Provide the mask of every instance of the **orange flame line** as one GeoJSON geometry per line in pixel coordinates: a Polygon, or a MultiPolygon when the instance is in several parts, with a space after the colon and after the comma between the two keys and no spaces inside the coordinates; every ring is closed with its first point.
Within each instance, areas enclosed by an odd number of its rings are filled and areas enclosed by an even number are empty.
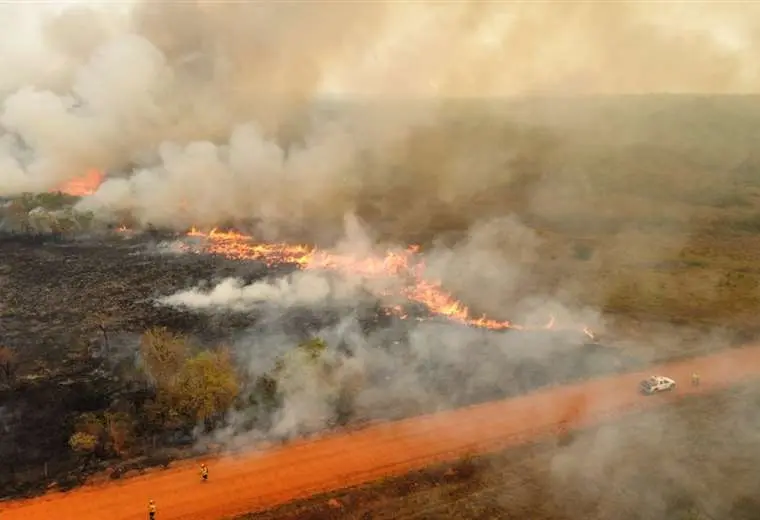
{"type": "MultiPolygon", "coordinates": [[[[269,244],[255,244],[251,236],[233,231],[220,231],[216,228],[204,233],[193,226],[187,236],[205,239],[204,251],[235,259],[253,259],[261,261],[270,266],[277,264],[288,263],[296,264],[303,269],[328,269],[367,277],[400,276],[407,278],[410,282],[402,291],[402,295],[409,300],[424,304],[433,313],[467,325],[496,330],[512,329],[521,330],[526,328],[507,321],[495,320],[484,315],[478,318],[473,318],[468,307],[442,288],[440,282],[426,279],[424,275],[425,263],[416,257],[420,246],[413,245],[401,252],[388,252],[383,258],[373,257],[361,259],[346,255],[332,254],[307,245],[269,244]]],[[[399,305],[390,309],[392,313],[399,315],[402,319],[407,317],[399,305]]],[[[552,329],[555,324],[555,319],[553,315],[542,329],[552,329]]],[[[593,333],[585,326],[582,331],[593,340],[593,333]]]]}
{"type": "Polygon", "coordinates": [[[84,196],[93,194],[103,181],[104,175],[99,169],[90,169],[83,175],[70,180],[59,186],[55,191],[59,191],[66,194],[74,196],[84,196]]]}

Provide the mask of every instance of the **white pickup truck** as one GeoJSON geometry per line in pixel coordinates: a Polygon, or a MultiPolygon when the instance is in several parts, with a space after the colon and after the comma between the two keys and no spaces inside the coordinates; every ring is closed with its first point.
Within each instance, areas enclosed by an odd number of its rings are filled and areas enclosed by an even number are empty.
{"type": "Polygon", "coordinates": [[[650,376],[650,377],[640,382],[639,387],[640,392],[645,395],[653,395],[653,394],[665,391],[673,391],[676,387],[676,383],[673,379],[663,376],[650,376]]]}

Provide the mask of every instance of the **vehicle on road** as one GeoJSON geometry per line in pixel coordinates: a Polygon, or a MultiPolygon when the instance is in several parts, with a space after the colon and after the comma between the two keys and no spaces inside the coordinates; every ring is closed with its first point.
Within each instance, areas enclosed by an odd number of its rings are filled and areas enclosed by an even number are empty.
{"type": "Polygon", "coordinates": [[[640,382],[639,387],[640,392],[645,395],[651,395],[666,391],[673,391],[676,387],[676,383],[673,379],[663,376],[658,376],[654,375],[640,382]]]}

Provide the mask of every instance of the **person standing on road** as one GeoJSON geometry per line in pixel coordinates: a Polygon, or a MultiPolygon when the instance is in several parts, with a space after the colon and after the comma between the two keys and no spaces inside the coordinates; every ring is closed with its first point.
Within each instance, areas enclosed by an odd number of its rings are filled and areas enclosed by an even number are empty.
{"type": "Polygon", "coordinates": [[[692,386],[697,387],[700,385],[700,375],[696,372],[695,371],[692,375],[692,386]]]}
{"type": "Polygon", "coordinates": [[[201,466],[201,474],[202,482],[206,482],[208,479],[208,469],[206,465],[202,463],[201,466]]]}
{"type": "Polygon", "coordinates": [[[149,516],[149,520],[155,520],[155,517],[157,509],[155,502],[151,499],[149,502],[148,508],[149,516]]]}

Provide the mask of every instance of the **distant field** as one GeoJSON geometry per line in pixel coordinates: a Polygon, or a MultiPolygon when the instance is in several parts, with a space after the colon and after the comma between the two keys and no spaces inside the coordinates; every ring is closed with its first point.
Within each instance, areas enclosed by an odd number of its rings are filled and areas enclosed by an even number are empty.
{"type": "Polygon", "coordinates": [[[580,300],[609,312],[643,318],[740,327],[753,327],[760,300],[760,268],[760,171],[760,97],[633,96],[626,98],[606,98],[579,100],[537,100],[519,104],[508,111],[527,124],[541,124],[557,141],[538,157],[533,189],[523,210],[525,220],[543,232],[546,240],[542,283],[557,283],[580,300]]]}
{"type": "MultiPolygon", "coordinates": [[[[367,184],[357,211],[387,237],[424,242],[457,236],[476,222],[511,214],[541,235],[540,254],[520,290],[529,295],[539,287],[561,289],[568,301],[584,303],[614,314],[623,314],[647,320],[677,321],[734,327],[752,327],[759,303],[760,205],[760,96],[717,97],[664,95],[558,99],[538,98],[511,102],[462,101],[449,103],[436,124],[414,130],[395,159],[399,166],[390,183],[367,184]]],[[[503,254],[508,257],[515,246],[506,243],[503,254]]]]}

